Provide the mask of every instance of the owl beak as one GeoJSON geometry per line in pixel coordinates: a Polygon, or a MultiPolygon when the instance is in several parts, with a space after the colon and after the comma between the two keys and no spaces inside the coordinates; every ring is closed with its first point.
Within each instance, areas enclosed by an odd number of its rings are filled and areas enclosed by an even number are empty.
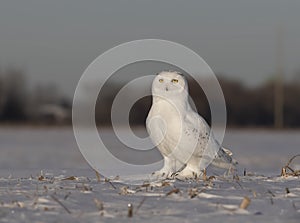
{"type": "Polygon", "coordinates": [[[167,86],[165,89],[167,92],[169,90],[167,86]]]}

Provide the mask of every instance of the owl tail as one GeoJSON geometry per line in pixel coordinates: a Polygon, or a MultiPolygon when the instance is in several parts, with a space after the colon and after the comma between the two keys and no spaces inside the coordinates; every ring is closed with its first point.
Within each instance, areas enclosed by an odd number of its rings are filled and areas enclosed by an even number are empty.
{"type": "Polygon", "coordinates": [[[236,169],[236,165],[238,164],[237,160],[233,159],[232,155],[234,154],[230,151],[230,150],[223,147],[221,148],[220,148],[217,154],[215,159],[212,161],[212,165],[219,168],[226,169],[236,169]]]}

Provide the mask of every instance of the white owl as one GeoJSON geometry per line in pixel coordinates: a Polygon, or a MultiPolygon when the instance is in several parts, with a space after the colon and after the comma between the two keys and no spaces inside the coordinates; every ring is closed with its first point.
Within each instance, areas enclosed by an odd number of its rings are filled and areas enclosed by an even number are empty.
{"type": "Polygon", "coordinates": [[[211,163],[215,166],[228,169],[234,168],[235,164],[229,151],[223,148],[219,144],[215,139],[206,121],[197,113],[192,109],[188,101],[188,85],[186,80],[183,75],[177,72],[169,71],[163,71],[156,76],[152,85],[152,90],[153,102],[146,121],[146,127],[151,139],[162,155],[164,159],[164,165],[162,169],[154,173],[157,177],[171,177],[176,175],[177,178],[194,178],[200,176],[205,168],[211,163]]]}

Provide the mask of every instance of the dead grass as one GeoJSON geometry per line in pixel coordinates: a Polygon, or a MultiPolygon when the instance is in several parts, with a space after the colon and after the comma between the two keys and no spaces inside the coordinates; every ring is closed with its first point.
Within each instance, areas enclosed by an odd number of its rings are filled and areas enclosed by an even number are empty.
{"type": "Polygon", "coordinates": [[[295,158],[300,157],[300,154],[298,154],[296,155],[291,158],[290,159],[284,167],[282,167],[281,172],[281,176],[285,177],[292,176],[300,176],[300,170],[295,170],[290,166],[291,164],[295,159],[295,158]]]}

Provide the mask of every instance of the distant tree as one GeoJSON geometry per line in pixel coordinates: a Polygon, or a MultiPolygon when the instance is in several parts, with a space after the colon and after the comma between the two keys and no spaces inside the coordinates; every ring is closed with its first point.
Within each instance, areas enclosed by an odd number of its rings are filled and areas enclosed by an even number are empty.
{"type": "Polygon", "coordinates": [[[11,68],[5,72],[4,76],[4,80],[5,87],[4,92],[4,96],[3,111],[1,116],[2,120],[13,121],[24,121],[26,118],[26,111],[27,99],[28,93],[27,95],[26,80],[25,75],[23,71],[13,68],[11,68]]]}
{"type": "Polygon", "coordinates": [[[299,82],[292,82],[288,84],[287,83],[285,87],[284,102],[284,122],[285,126],[292,127],[299,127],[300,125],[300,106],[299,102],[300,94],[300,79],[299,82]]]}
{"type": "Polygon", "coordinates": [[[298,83],[300,83],[300,70],[299,70],[295,73],[294,77],[294,81],[298,83]]]}
{"type": "MultiPolygon", "coordinates": [[[[194,103],[195,103],[196,109],[201,116],[209,123],[211,123],[211,113],[208,101],[205,94],[203,90],[199,85],[197,81],[191,78],[189,78],[187,79],[189,88],[189,93],[194,103]]],[[[209,81],[210,80],[205,80],[208,85],[209,81]]]]}
{"type": "Polygon", "coordinates": [[[225,98],[226,102],[228,119],[227,120],[228,125],[235,126],[271,126],[273,123],[273,84],[268,84],[254,88],[247,88],[241,82],[221,78],[220,82],[225,98]]]}
{"type": "Polygon", "coordinates": [[[3,110],[3,106],[5,99],[4,84],[3,77],[3,73],[1,72],[1,68],[0,71],[0,118],[3,110]]]}
{"type": "Polygon", "coordinates": [[[129,118],[129,123],[132,125],[145,125],[146,119],[148,114],[151,107],[152,98],[150,96],[146,96],[137,101],[133,106],[130,111],[129,118]]]}
{"type": "Polygon", "coordinates": [[[107,81],[102,88],[99,94],[97,99],[95,111],[95,115],[96,123],[100,125],[111,125],[111,108],[115,97],[123,85],[114,81],[107,81]]]}
{"type": "Polygon", "coordinates": [[[274,90],[275,84],[274,82],[270,82],[263,85],[253,89],[251,89],[250,96],[254,99],[254,103],[253,103],[251,108],[249,108],[252,113],[256,113],[256,116],[252,123],[257,126],[273,126],[274,124],[274,90]]]}

